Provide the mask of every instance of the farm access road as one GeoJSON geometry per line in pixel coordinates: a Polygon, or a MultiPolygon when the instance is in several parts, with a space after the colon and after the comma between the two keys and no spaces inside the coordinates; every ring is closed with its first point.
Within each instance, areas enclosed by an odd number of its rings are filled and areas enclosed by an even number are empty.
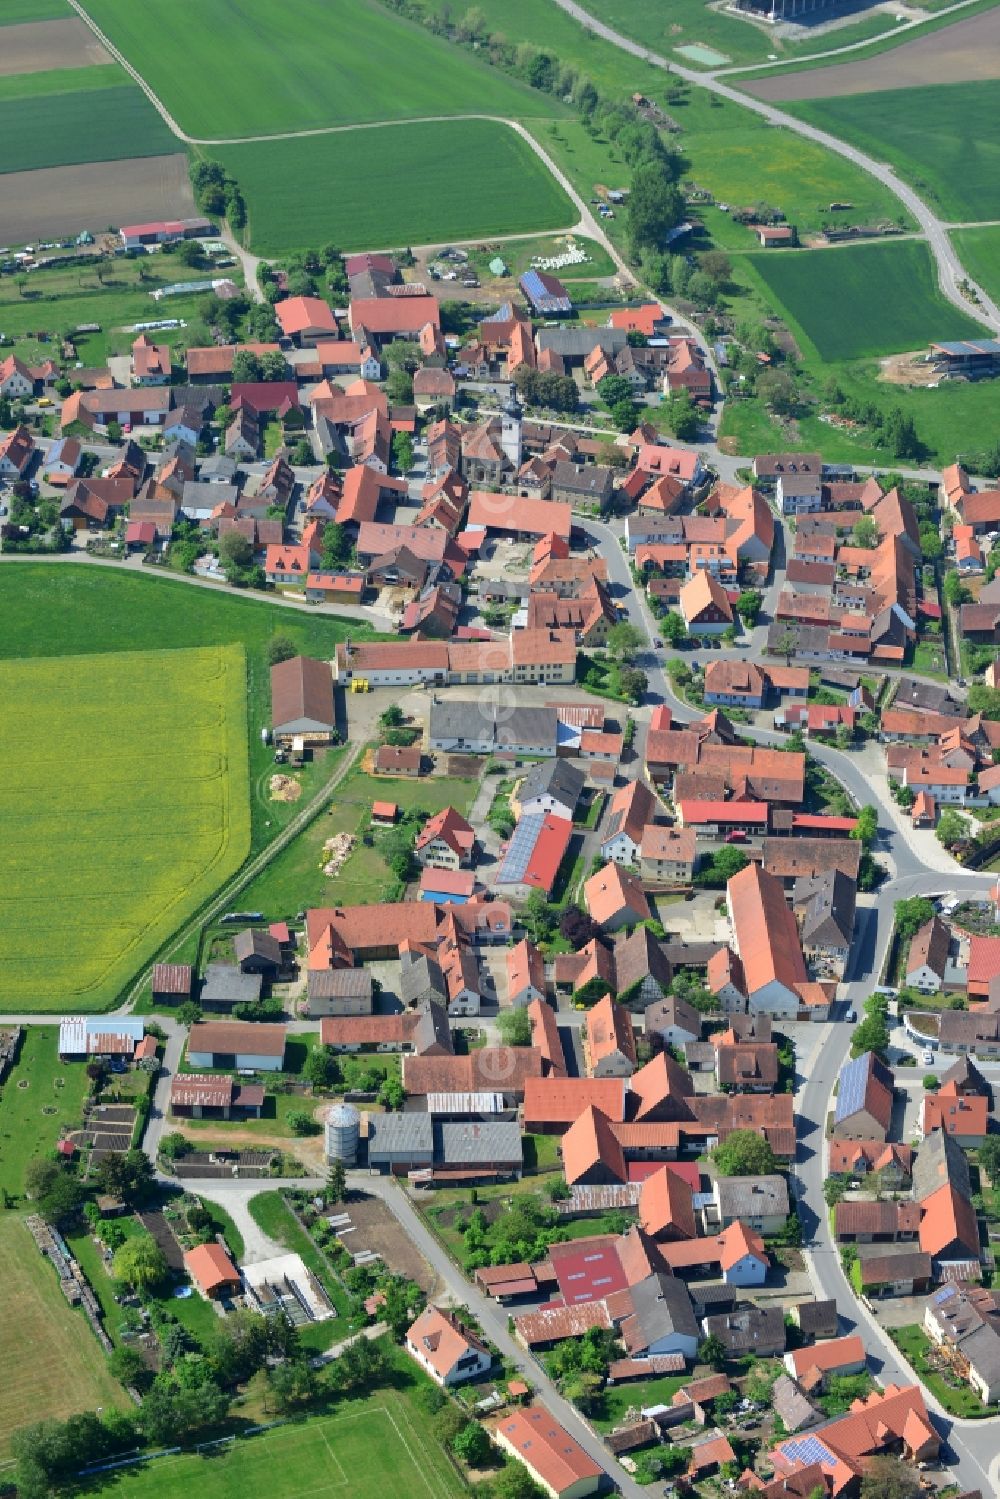
{"type": "MultiPolygon", "coordinates": [[[[571,233],[585,235],[599,243],[612,259],[625,283],[635,285],[635,276],[584,200],[548,153],[523,124],[516,120],[484,113],[472,113],[454,116],[426,116],[408,120],[379,121],[219,139],[192,137],[184,131],[146,80],[89,15],[79,0],[69,0],[69,4],[99,42],[143,92],[173,134],[186,145],[203,146],[227,146],[340,134],[361,129],[380,129],[429,123],[447,123],[457,120],[483,120],[507,126],[522,138],[562,189],[578,212],[577,223],[552,233],[571,233]]],[[[227,234],[226,242],[240,257],[252,288],[257,288],[256,268],[259,259],[238,248],[232,236],[227,234]]]]}
{"type": "Polygon", "coordinates": [[[1000,308],[965,270],[947,234],[945,224],[910,186],[899,179],[891,166],[878,162],[850,144],[724,82],[721,77],[703,73],[668,60],[595,18],[575,0],[555,0],[561,9],[593,33],[639,59],[756,113],[772,125],[785,128],[846,159],[888,188],[916,219],[936,261],[940,287],[946,298],[968,315],[977,317],[988,325],[993,332],[1000,334],[1000,308]],[[979,297],[979,306],[974,306],[959,288],[966,282],[979,297]]]}

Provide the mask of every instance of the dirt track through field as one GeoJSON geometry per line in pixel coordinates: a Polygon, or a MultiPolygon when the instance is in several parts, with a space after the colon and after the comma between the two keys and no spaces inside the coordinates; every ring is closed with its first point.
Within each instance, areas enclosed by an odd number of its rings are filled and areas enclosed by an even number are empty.
{"type": "Polygon", "coordinates": [[[992,9],[937,32],[927,33],[884,54],[814,70],[780,72],[764,78],[739,82],[737,86],[756,97],[774,103],[830,98],[940,84],[986,81],[1000,78],[1000,9],[992,9]]]}
{"type": "Polygon", "coordinates": [[[5,244],[16,245],[76,234],[87,228],[95,234],[109,227],[160,219],[194,216],[195,207],[188,176],[186,155],[179,153],[163,156],[43,169],[6,175],[2,179],[3,203],[0,212],[0,234],[5,244]]]}
{"type": "Polygon", "coordinates": [[[77,16],[64,19],[16,24],[3,28],[3,45],[0,49],[0,76],[110,64],[114,60],[84,23],[77,16]]]}

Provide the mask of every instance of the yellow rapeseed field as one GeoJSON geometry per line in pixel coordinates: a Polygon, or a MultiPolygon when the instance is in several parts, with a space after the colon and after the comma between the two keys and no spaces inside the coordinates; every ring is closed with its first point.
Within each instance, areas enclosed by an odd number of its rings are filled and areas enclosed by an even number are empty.
{"type": "Polygon", "coordinates": [[[82,1011],[104,1009],[165,940],[246,858],[250,842],[245,656],[242,646],[63,657],[0,662],[0,990],[5,1010],[82,1011]]]}

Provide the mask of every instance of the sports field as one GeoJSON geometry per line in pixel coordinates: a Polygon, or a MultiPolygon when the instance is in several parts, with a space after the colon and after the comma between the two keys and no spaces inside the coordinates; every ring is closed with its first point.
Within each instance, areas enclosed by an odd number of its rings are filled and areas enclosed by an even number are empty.
{"type": "MultiPolygon", "coordinates": [[[[296,0],[293,7],[276,6],[265,0],[85,0],[88,13],[152,87],[184,130],[197,138],[225,139],[326,125],[480,112],[508,117],[565,112],[554,100],[539,108],[540,97],[421,28],[364,0],[296,0]]],[[[312,191],[321,194],[323,185],[314,181],[312,191]]]]}
{"type": "Polygon", "coordinates": [[[4,1273],[4,1312],[0,1320],[0,1363],[6,1372],[0,1383],[0,1464],[8,1457],[11,1434],[20,1426],[46,1418],[59,1418],[100,1406],[128,1407],[129,1401],[108,1372],[104,1355],[81,1310],[71,1308],[60,1291],[54,1270],[38,1251],[20,1216],[8,1212],[0,1215],[0,1260],[4,1273]]]}
{"type": "MultiPolygon", "coordinates": [[[[130,84],[116,87],[41,94],[32,92],[26,97],[0,99],[0,174],[83,163],[155,156],[175,151],[178,143],[141,91],[130,84]]],[[[107,222],[105,215],[95,227],[107,222]]]]}
{"type": "Polygon", "coordinates": [[[0,727],[0,820],[6,830],[0,853],[0,990],[10,1011],[97,1010],[112,1003],[127,980],[172,932],[244,861],[250,846],[245,657],[241,647],[232,646],[186,651],[159,651],[7,662],[0,666],[0,695],[5,705],[0,727]]]}
{"type": "Polygon", "coordinates": [[[578,214],[542,162],[509,126],[488,120],[466,120],[361,129],[294,140],[282,140],[221,148],[212,151],[238,179],[247,202],[249,245],[257,253],[275,255],[333,240],[344,250],[387,248],[400,243],[418,244],[497,234],[570,227],[578,214]]]}
{"type": "Polygon", "coordinates": [[[995,299],[1000,299],[1000,227],[993,226],[953,231],[952,238],[963,265],[973,278],[995,299]]]}
{"type": "Polygon", "coordinates": [[[382,1499],[397,1495],[412,1499],[458,1499],[469,1491],[430,1432],[425,1418],[402,1393],[385,1388],[344,1406],[335,1414],[288,1425],[214,1449],[207,1455],[183,1455],[154,1461],[141,1468],[120,1470],[113,1479],[115,1492],[123,1499],[188,1499],[193,1492],[205,1499],[233,1499],[234,1495],[266,1493],[273,1499],[382,1499]]]}
{"type": "Polygon", "coordinates": [[[956,339],[983,335],[980,325],[944,299],[937,287],[929,249],[922,241],[908,241],[799,252],[770,251],[747,258],[786,315],[793,332],[807,340],[823,360],[849,360],[919,349],[933,339],[956,339]]]}
{"type": "Polygon", "coordinates": [[[865,93],[863,109],[854,96],[785,105],[789,112],[839,136],[875,156],[878,161],[890,161],[908,181],[952,222],[1000,219],[1000,80],[965,83],[865,93]]]}

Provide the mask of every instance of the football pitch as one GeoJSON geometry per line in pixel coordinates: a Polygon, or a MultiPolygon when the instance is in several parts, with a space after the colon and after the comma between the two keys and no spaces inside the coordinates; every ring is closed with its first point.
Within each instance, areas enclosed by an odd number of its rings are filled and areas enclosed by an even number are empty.
{"type": "Polygon", "coordinates": [[[236,1496],[267,1493],[270,1499],[389,1499],[397,1495],[412,1499],[458,1499],[469,1491],[440,1446],[428,1432],[426,1421],[400,1393],[384,1388],[332,1414],[284,1426],[197,1453],[156,1460],[140,1468],[120,1470],[113,1482],[121,1499],[187,1499],[194,1493],[201,1499],[232,1499],[236,1496]]]}

